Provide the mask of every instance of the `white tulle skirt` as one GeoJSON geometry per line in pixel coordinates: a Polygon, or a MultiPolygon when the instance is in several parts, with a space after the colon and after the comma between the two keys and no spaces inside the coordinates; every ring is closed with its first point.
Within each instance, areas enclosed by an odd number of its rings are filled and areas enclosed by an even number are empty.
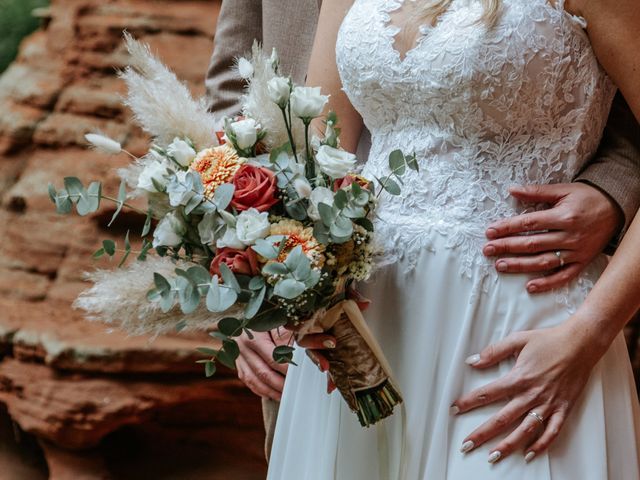
{"type": "MultiPolygon", "coordinates": [[[[364,286],[364,293],[374,302],[365,316],[387,355],[405,399],[404,407],[379,425],[364,430],[338,393],[326,394],[326,379],[299,348],[295,355],[296,366],[289,369],[277,426],[268,475],[269,480],[591,480],[639,480],[640,417],[632,372],[623,336],[619,336],[595,369],[578,404],[574,407],[559,437],[548,451],[527,464],[519,451],[492,466],[486,460],[497,439],[464,456],[459,450],[464,438],[505,404],[500,403],[455,417],[449,414],[450,405],[459,396],[506,374],[514,364],[510,361],[480,373],[464,363],[464,359],[512,332],[553,326],[566,320],[570,314],[553,293],[531,297],[525,290],[527,275],[507,275],[487,284],[485,293],[476,294],[482,280],[480,271],[472,278],[463,277],[457,251],[445,248],[444,238],[434,238],[434,251],[423,251],[414,270],[401,261],[377,273],[373,281],[364,286]]],[[[585,294],[580,288],[569,289],[569,303],[579,304],[585,294]]],[[[590,267],[590,276],[597,277],[607,261],[602,257],[590,267]]]]}

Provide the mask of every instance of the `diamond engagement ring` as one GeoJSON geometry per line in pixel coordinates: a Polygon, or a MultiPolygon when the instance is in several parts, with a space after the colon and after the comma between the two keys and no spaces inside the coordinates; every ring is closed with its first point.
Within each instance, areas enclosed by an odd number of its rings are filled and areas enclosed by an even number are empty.
{"type": "Polygon", "coordinates": [[[561,251],[555,251],[554,253],[556,256],[560,261],[560,268],[564,267],[565,263],[563,257],[562,259],[562,255],[561,251]]]}
{"type": "Polygon", "coordinates": [[[537,413],[533,411],[531,411],[526,415],[534,417],[541,425],[544,425],[544,418],[540,415],[537,413]]]}

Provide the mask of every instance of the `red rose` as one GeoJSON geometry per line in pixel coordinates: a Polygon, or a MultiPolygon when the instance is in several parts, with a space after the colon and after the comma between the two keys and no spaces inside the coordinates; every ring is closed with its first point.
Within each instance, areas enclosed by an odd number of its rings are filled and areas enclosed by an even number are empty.
{"type": "Polygon", "coordinates": [[[235,189],[231,205],[238,210],[242,211],[254,208],[261,212],[267,211],[280,200],[275,196],[277,188],[275,175],[272,171],[265,168],[254,166],[250,164],[244,164],[238,170],[233,178],[233,182],[235,189]]]}
{"type": "Polygon", "coordinates": [[[228,266],[230,270],[236,274],[254,276],[260,273],[260,269],[258,263],[257,255],[250,247],[244,251],[227,247],[218,250],[210,266],[210,271],[211,275],[217,275],[221,277],[219,265],[223,262],[228,266]]]}

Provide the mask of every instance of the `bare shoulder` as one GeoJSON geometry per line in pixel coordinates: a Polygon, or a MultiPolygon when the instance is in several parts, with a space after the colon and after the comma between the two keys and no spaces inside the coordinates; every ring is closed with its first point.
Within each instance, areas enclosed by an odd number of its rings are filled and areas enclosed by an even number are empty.
{"type": "Polygon", "coordinates": [[[640,82],[640,56],[636,53],[640,51],[640,0],[567,0],[564,7],[571,13],[582,16],[587,22],[587,31],[594,51],[601,64],[618,87],[637,118],[640,119],[640,91],[637,87],[640,82]]]}

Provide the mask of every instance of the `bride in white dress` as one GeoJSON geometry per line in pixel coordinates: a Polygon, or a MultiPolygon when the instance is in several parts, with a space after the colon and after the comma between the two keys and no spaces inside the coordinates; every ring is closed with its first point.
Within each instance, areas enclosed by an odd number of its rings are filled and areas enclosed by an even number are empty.
{"type": "MultiPolygon", "coordinates": [[[[598,147],[615,88],[596,59],[582,18],[567,13],[562,0],[453,0],[440,2],[444,7],[437,16],[418,21],[410,0],[325,0],[308,82],[322,85],[340,116],[345,149],[353,149],[364,121],[372,136],[371,153],[361,173],[370,178],[386,175],[388,153],[397,148],[418,154],[420,172],[407,172],[401,197],[382,195],[375,228],[386,253],[371,281],[359,288],[374,302],[364,315],[389,359],[406,402],[396,415],[369,430],[362,428],[339,394],[326,395],[326,379],[299,348],[287,377],[269,470],[270,480],[432,480],[501,479],[534,480],[631,480],[640,478],[638,404],[624,338],[620,334],[594,370],[583,393],[551,448],[528,463],[517,453],[493,463],[487,461],[494,441],[462,454],[461,447],[468,434],[507,404],[496,403],[460,416],[451,415],[450,406],[462,394],[504,376],[513,364],[481,371],[470,369],[464,359],[513,332],[554,326],[564,322],[582,301],[606,264],[605,257],[596,260],[578,279],[565,289],[533,297],[525,291],[529,275],[497,276],[492,262],[482,255],[486,226],[497,219],[519,214],[526,208],[509,197],[509,186],[569,182],[598,147]]],[[[518,416],[537,423],[524,406],[518,416]]],[[[543,423],[553,412],[535,411],[543,423]]]]}

